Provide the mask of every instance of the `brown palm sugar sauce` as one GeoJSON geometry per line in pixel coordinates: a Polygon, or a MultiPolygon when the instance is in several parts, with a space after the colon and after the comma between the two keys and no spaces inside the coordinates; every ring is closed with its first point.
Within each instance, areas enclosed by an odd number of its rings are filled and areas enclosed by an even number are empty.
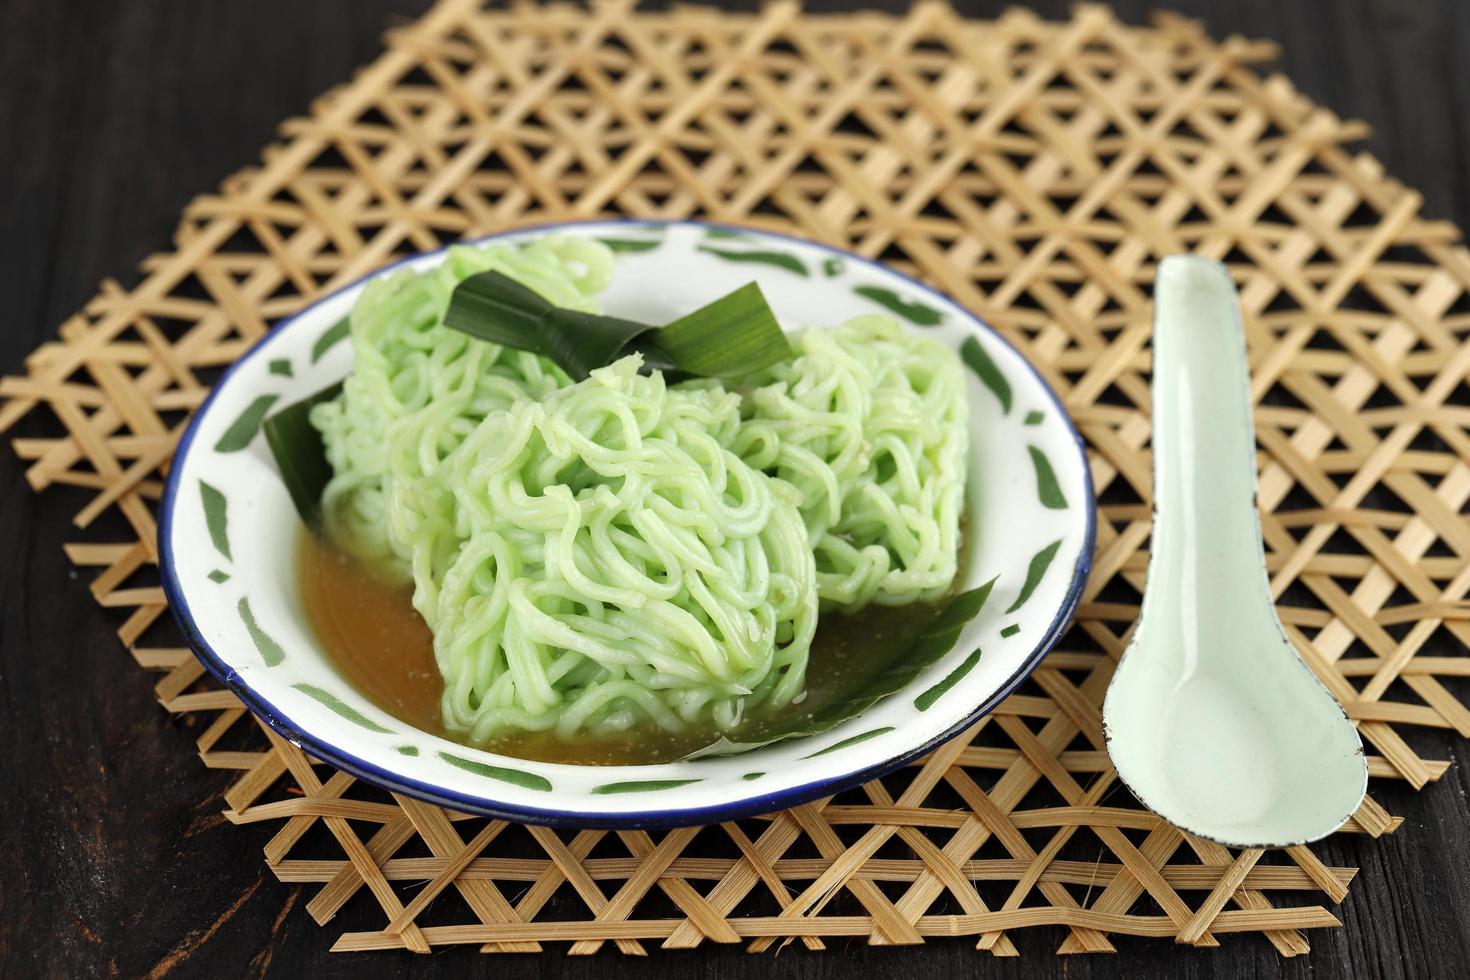
{"type": "MultiPolygon", "coordinates": [[[[298,571],[305,610],[319,641],[348,681],[382,709],[416,728],[457,741],[463,740],[445,729],[439,712],[443,683],[434,658],[431,632],[412,606],[410,585],[388,583],[314,534],[303,534],[298,551],[298,571]]],[[[935,614],[931,604],[896,607],[872,606],[854,615],[823,614],[809,656],[806,697],[772,715],[753,719],[729,737],[736,741],[759,739],[763,728],[772,727],[852,693],[887,662],[903,639],[912,635],[916,626],[935,614]]],[[[585,765],[652,764],[676,760],[719,738],[713,730],[672,733],[643,729],[619,735],[570,740],[552,733],[518,733],[503,735],[479,747],[520,758],[585,765]]]]}

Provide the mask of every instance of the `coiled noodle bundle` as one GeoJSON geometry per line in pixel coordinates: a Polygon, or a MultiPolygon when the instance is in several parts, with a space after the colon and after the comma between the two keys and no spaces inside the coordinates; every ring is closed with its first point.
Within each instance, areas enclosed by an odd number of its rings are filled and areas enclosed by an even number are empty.
{"type": "Polygon", "coordinates": [[[312,422],[320,431],[334,475],[323,494],[323,513],[330,536],[354,555],[400,575],[407,575],[408,537],[389,534],[391,501],[396,483],[427,475],[484,416],[524,398],[537,399],[570,382],[565,373],[548,359],[475,339],[442,325],[453,287],[472,274],[492,269],[516,279],[561,306],[597,312],[592,296],[606,288],[612,273],[612,253],[595,240],[547,238],[525,246],[453,247],[444,263],[424,272],[405,270],[368,283],[350,315],[350,339],[356,361],[340,396],[313,409],[312,422]]]}
{"type": "Polygon", "coordinates": [[[463,543],[440,581],[418,582],[414,603],[434,631],[436,656],[446,684],[442,709],[447,726],[477,741],[505,728],[571,732],[619,730],[649,719],[667,731],[698,723],[728,730],[756,705],[780,706],[800,694],[817,614],[814,562],[792,487],[749,467],[727,448],[739,425],[739,397],[719,390],[669,390],[660,375],[641,376],[636,355],[594,372],[589,380],[489,416],[443,462],[436,479],[459,502],[454,531],[463,543]]]}
{"type": "Polygon", "coordinates": [[[818,588],[823,602],[853,611],[873,602],[895,605],[940,599],[950,588],[957,573],[959,530],[966,476],[968,407],[962,370],[954,354],[933,340],[908,333],[885,316],[864,316],[831,330],[809,329],[792,338],[798,356],[747,382],[751,390],[735,449],[747,462],[796,486],[802,494],[802,514],[816,558],[818,588]]]}

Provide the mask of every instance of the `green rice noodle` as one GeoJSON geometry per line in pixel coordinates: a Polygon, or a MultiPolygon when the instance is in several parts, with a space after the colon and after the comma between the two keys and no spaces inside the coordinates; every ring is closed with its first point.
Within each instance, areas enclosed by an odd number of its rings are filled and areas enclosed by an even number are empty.
{"type": "MultiPolygon", "coordinates": [[[[612,254],[596,240],[548,238],[527,246],[453,247],[444,263],[421,274],[408,269],[368,283],[350,315],[350,337],[355,360],[340,397],[313,410],[312,423],[320,430],[334,475],[323,494],[323,512],[329,535],[356,556],[400,576],[407,575],[408,543],[421,530],[401,527],[398,535],[389,534],[391,501],[398,486],[427,475],[489,413],[525,398],[538,399],[570,382],[564,371],[541,356],[484,342],[442,325],[454,285],[473,274],[492,269],[514,278],[561,306],[597,313],[593,296],[607,287],[612,275],[612,254]]],[[[426,523],[430,529],[449,515],[440,507],[432,515],[398,512],[399,523],[426,523]]]]}
{"type": "Polygon", "coordinates": [[[854,610],[872,602],[898,604],[939,599],[954,583],[966,464],[966,403],[962,371],[953,352],[882,317],[862,317],[833,330],[808,329],[792,338],[799,356],[727,391],[719,382],[699,380],[668,389],[661,374],[643,375],[637,355],[598,370],[578,385],[546,358],[479,341],[442,325],[454,285],[476,272],[495,268],[562,306],[596,313],[595,297],[612,279],[612,254],[595,240],[552,238],[521,247],[454,248],[443,265],[418,274],[407,270],[368,284],[350,316],[354,367],[339,397],[313,410],[334,475],[322,496],[328,534],[352,554],[413,582],[415,606],[433,632],[446,727],[475,743],[515,729],[601,734],[648,723],[671,732],[698,725],[729,731],[755,711],[788,705],[801,698],[820,604],[854,610]]]}
{"type": "Polygon", "coordinates": [[[799,356],[753,379],[735,449],[748,462],[796,486],[802,493],[801,513],[816,557],[818,586],[823,603],[854,611],[872,602],[895,605],[937,600],[950,590],[956,575],[967,460],[967,403],[962,370],[954,353],[933,340],[907,333],[888,317],[860,316],[833,330],[809,329],[792,338],[799,356]]]}
{"type": "Polygon", "coordinates": [[[594,372],[589,380],[487,417],[439,467],[438,481],[459,503],[455,527],[461,545],[441,579],[418,578],[414,603],[434,631],[436,657],[446,683],[443,708],[446,725],[476,742],[507,728],[572,732],[616,730],[649,720],[668,731],[695,724],[731,729],[754,707],[786,705],[801,693],[817,614],[814,563],[793,488],[750,467],[727,448],[739,425],[739,396],[721,390],[667,390],[661,375],[641,376],[636,355],[594,372]]]}

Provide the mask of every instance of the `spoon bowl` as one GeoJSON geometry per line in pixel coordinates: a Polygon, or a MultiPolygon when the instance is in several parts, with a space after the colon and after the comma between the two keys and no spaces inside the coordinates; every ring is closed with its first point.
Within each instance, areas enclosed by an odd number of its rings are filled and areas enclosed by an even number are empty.
{"type": "Polygon", "coordinates": [[[1154,524],[1141,618],[1107,692],[1103,715],[1109,753],[1119,776],[1140,801],[1169,822],[1193,834],[1236,847],[1284,847],[1332,834],[1356,811],[1366,791],[1367,767],[1359,736],[1341,707],[1293,649],[1277,617],[1267,578],[1258,513],[1248,371],[1235,289],[1224,265],[1194,256],[1172,256],[1161,262],[1156,286],[1153,382],[1154,524]]]}

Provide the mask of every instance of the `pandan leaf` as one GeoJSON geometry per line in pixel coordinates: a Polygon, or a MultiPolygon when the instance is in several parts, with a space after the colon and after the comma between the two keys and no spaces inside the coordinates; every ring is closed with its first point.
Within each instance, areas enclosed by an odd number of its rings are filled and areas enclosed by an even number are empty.
{"type": "MultiPolygon", "coordinates": [[[[808,714],[759,722],[689,754],[687,759],[736,754],[791,739],[810,737],[830,730],[863,712],[880,700],[904,688],[925,670],[942,659],[954,646],[965,626],[981,612],[996,581],[992,579],[980,586],[955,595],[945,603],[927,623],[916,629],[901,649],[880,669],[867,678],[857,690],[808,714]]],[[[840,744],[820,750],[825,753],[845,746],[840,744]]]]}
{"type": "Polygon", "coordinates": [[[631,352],[643,353],[646,368],[705,377],[735,377],[757,371],[795,355],[758,287],[753,282],[661,328],[629,320],[556,307],[534,291],[497,272],[489,270],[467,278],[456,287],[444,319],[447,326],[486,341],[540,354],[553,360],[577,380],[631,352]]]}
{"type": "Polygon", "coordinates": [[[287,489],[300,516],[309,529],[318,530],[320,518],[320,503],[323,490],[332,476],[332,469],[326,458],[320,432],[310,423],[309,414],[313,406],[337,397],[343,388],[340,382],[304,400],[295,403],[267,418],[263,426],[265,436],[287,489]]]}

